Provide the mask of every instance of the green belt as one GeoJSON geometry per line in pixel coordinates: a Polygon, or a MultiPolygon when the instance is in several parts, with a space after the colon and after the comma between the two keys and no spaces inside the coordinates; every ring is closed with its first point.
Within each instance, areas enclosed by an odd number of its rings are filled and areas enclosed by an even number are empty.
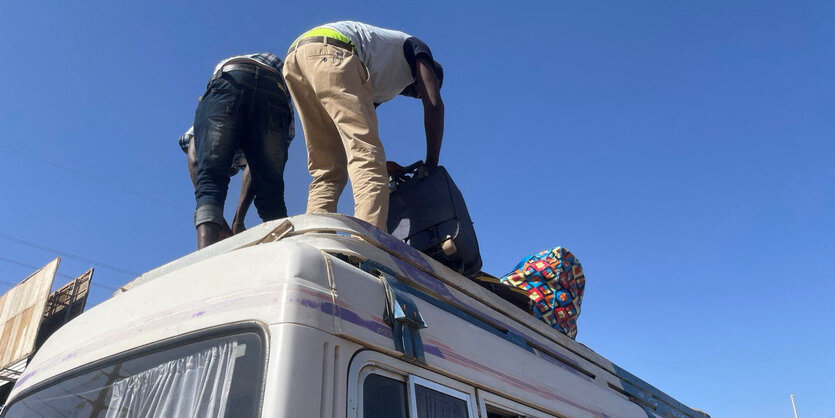
{"type": "Polygon", "coordinates": [[[322,36],[340,41],[350,45],[355,49],[356,48],[348,37],[336,30],[328,28],[315,28],[304,33],[300,36],[291,44],[290,49],[292,49],[297,45],[299,41],[305,38],[317,36],[322,36]]]}

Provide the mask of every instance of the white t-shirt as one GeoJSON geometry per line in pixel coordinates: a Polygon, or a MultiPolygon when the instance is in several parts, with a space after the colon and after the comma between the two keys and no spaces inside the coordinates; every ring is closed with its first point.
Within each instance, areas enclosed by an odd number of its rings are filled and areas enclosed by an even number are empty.
{"type": "Polygon", "coordinates": [[[381,28],[355,21],[340,21],[319,26],[338,31],[350,39],[356,48],[358,57],[368,70],[373,94],[374,102],[380,104],[392,99],[402,92],[404,88],[415,82],[416,57],[421,54],[426,54],[432,59],[431,52],[426,44],[414,37],[403,32],[381,28]]]}

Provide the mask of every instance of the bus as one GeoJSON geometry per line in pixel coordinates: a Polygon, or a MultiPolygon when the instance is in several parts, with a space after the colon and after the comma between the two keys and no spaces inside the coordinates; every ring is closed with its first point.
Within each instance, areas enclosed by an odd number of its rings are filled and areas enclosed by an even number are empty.
{"type": "Polygon", "coordinates": [[[348,216],[309,214],[267,222],[143,274],[119,289],[111,298],[90,309],[53,334],[36,353],[12,391],[1,417],[344,417],[348,418],[671,417],[709,417],[683,404],[486,289],[369,224],[348,216]]]}

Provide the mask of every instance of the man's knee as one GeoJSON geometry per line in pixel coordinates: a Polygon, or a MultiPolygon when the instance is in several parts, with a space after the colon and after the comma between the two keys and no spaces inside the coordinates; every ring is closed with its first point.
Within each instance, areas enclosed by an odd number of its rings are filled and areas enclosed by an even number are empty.
{"type": "Polygon", "coordinates": [[[349,173],[347,167],[336,163],[328,167],[318,168],[310,171],[314,183],[326,183],[344,187],[347,183],[349,179],[349,173]]]}

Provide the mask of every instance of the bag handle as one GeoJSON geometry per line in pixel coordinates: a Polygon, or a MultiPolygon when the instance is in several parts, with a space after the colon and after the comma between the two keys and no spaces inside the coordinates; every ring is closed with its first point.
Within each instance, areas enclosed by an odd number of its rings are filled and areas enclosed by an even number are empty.
{"type": "Polygon", "coordinates": [[[390,176],[389,181],[389,185],[392,192],[396,190],[401,185],[407,182],[421,179],[428,176],[428,172],[423,161],[420,160],[406,167],[397,174],[390,176]]]}

